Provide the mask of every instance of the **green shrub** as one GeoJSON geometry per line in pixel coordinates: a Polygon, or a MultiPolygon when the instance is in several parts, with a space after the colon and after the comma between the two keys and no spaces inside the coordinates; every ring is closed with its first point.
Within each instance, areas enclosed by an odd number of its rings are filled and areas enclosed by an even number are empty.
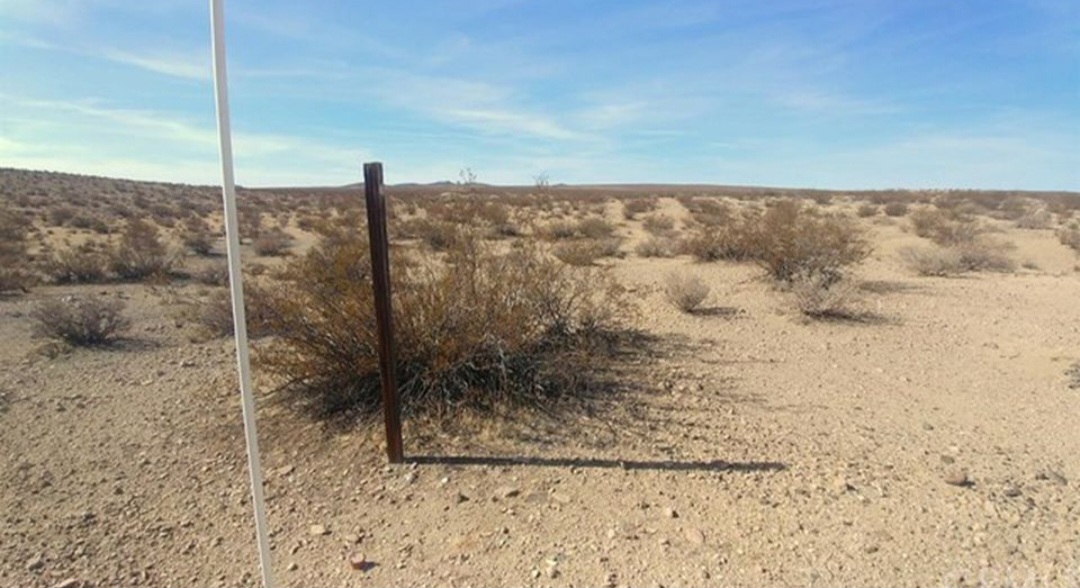
{"type": "Polygon", "coordinates": [[[31,311],[30,315],[34,322],[34,333],[39,336],[62,340],[74,346],[91,346],[111,343],[116,337],[130,328],[130,321],[121,314],[125,306],[123,300],[95,298],[82,299],[71,296],[42,302],[31,311]]]}
{"type": "MultiPolygon", "coordinates": [[[[406,413],[451,414],[460,410],[545,405],[558,398],[579,396],[609,349],[617,322],[620,298],[595,271],[573,269],[552,260],[530,243],[500,255],[471,237],[449,252],[444,265],[410,263],[406,257],[394,256],[392,275],[399,393],[406,413]]],[[[319,414],[327,415],[351,408],[370,415],[380,404],[377,340],[366,236],[353,233],[327,239],[288,264],[268,293],[269,322],[276,337],[258,356],[259,364],[288,383],[287,387],[319,414]]]]}

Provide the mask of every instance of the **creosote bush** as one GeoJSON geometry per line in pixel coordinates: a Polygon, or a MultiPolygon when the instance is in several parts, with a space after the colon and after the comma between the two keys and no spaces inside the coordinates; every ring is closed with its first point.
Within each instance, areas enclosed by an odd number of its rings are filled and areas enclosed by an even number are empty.
{"type": "Polygon", "coordinates": [[[116,277],[122,280],[138,280],[153,276],[165,275],[172,270],[178,258],[161,239],[156,226],[140,219],[134,219],[129,221],[119,241],[110,253],[110,266],[116,277]]]}
{"type": "Polygon", "coordinates": [[[708,296],[711,288],[698,277],[682,273],[674,272],[668,275],[664,288],[665,298],[674,306],[685,313],[693,313],[704,301],[708,296]]]}
{"type": "Polygon", "coordinates": [[[890,217],[904,217],[908,212],[909,208],[907,203],[894,201],[893,202],[889,202],[882,208],[885,214],[890,217]]]}
{"type": "MultiPolygon", "coordinates": [[[[597,363],[611,351],[622,305],[618,290],[599,271],[570,268],[550,258],[535,244],[525,242],[499,254],[472,234],[451,250],[440,264],[414,262],[402,251],[394,250],[392,265],[398,384],[405,411],[445,416],[461,409],[495,410],[512,407],[549,405],[554,400],[586,394],[597,363]]],[[[366,235],[354,231],[329,236],[304,255],[289,262],[266,292],[267,319],[275,338],[258,356],[259,364],[285,380],[285,389],[308,401],[306,406],[322,416],[353,410],[369,415],[378,408],[380,395],[376,330],[366,235]]]]}
{"type": "Polygon", "coordinates": [[[108,277],[108,259],[106,254],[91,241],[78,246],[71,247],[55,253],[44,261],[42,269],[47,276],[55,283],[61,284],[76,283],[98,283],[106,281],[108,277]]]}
{"type": "Polygon", "coordinates": [[[130,328],[130,321],[121,314],[126,304],[120,299],[84,298],[68,297],[42,302],[29,313],[34,322],[34,333],[39,336],[62,340],[74,346],[84,346],[103,345],[112,342],[116,337],[130,328]]]}

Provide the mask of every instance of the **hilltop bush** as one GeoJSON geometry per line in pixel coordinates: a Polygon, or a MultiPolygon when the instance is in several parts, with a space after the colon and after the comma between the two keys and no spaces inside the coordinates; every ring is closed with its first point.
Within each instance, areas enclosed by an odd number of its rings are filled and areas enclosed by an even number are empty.
{"type": "MultiPolygon", "coordinates": [[[[449,251],[444,264],[414,263],[402,255],[395,255],[392,276],[399,390],[406,413],[450,414],[462,409],[493,410],[511,406],[543,406],[561,398],[585,395],[598,362],[609,353],[619,321],[620,296],[598,271],[570,268],[549,258],[533,244],[523,244],[497,254],[472,235],[449,251]]],[[[280,285],[267,288],[267,320],[276,337],[259,356],[259,364],[287,381],[285,388],[304,400],[307,407],[324,416],[346,410],[374,413],[380,402],[376,328],[366,236],[351,231],[327,237],[305,255],[290,262],[277,277],[280,285]]]]}

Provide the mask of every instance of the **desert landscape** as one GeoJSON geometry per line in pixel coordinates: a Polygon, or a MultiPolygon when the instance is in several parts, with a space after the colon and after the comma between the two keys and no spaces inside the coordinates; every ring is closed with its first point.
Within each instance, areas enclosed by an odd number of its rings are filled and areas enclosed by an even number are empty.
{"type": "MultiPolygon", "coordinates": [[[[407,463],[387,466],[379,407],[362,187],[239,190],[238,200],[274,576],[283,586],[704,586],[721,585],[1076,586],[1080,579],[1080,196],[1070,192],[842,191],[675,185],[502,187],[466,182],[387,186],[407,463]]],[[[220,189],[0,168],[0,586],[240,586],[259,582],[224,258],[220,189]]]]}

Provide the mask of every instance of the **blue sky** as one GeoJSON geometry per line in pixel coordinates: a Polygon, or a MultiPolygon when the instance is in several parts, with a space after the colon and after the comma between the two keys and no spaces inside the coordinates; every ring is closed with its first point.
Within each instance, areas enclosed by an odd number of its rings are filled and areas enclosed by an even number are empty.
{"type": "MultiPolygon", "coordinates": [[[[820,0],[694,1],[477,0],[473,1],[225,0],[237,181],[246,186],[335,185],[359,181],[361,161],[382,160],[388,182],[457,180],[460,169],[470,167],[484,183],[527,184],[543,172],[555,183],[713,183],[828,188],[1002,188],[1080,190],[1080,3],[1073,1],[820,0]]],[[[202,0],[0,0],[0,165],[155,180],[220,184],[210,69],[208,3],[202,0]]]]}

